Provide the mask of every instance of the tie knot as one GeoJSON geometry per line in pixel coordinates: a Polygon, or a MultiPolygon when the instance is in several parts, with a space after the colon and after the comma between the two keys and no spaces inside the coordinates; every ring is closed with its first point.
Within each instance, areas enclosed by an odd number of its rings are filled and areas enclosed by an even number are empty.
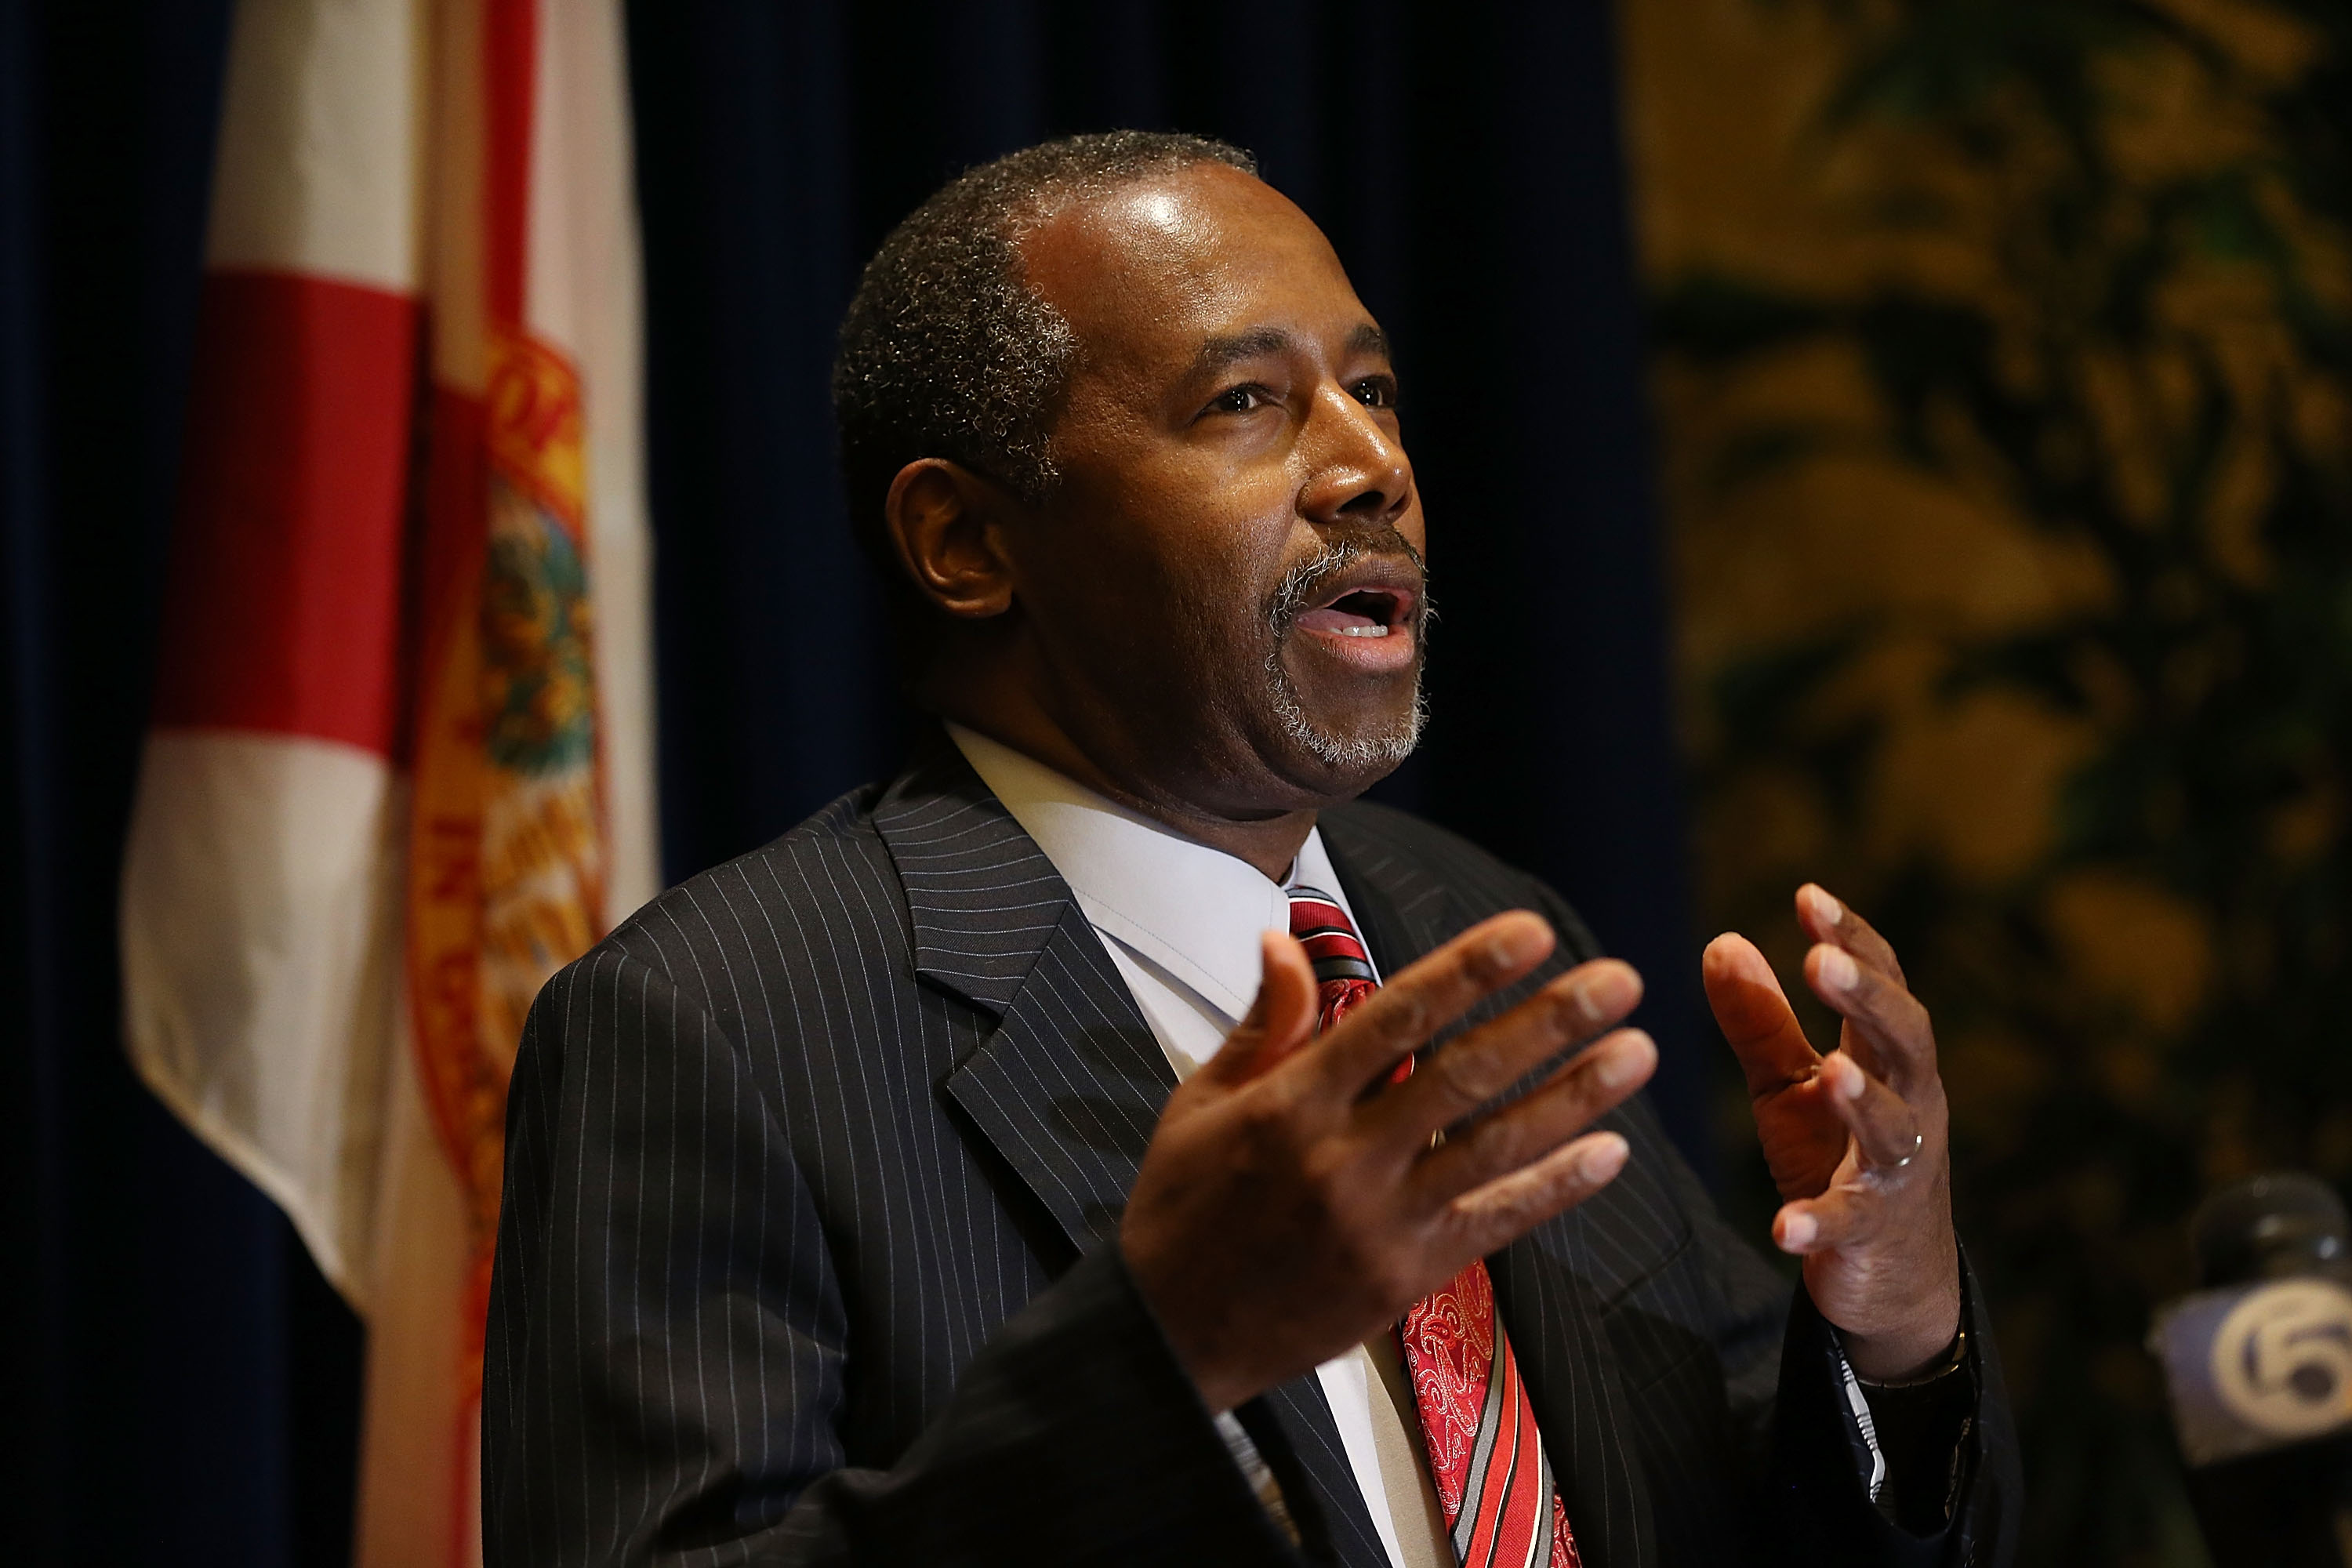
{"type": "Polygon", "coordinates": [[[1373,982],[1373,973],[1366,948],[1344,909],[1329,894],[1304,886],[1289,889],[1290,933],[1305,947],[1318,982],[1350,981],[1373,982]]]}

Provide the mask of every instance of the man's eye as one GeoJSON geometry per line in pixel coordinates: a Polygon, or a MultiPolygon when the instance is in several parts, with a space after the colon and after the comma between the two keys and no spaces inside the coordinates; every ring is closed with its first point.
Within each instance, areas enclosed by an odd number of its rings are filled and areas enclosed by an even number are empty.
{"type": "Polygon", "coordinates": [[[1207,406],[1207,412],[1233,414],[1247,413],[1266,402],[1265,390],[1254,384],[1242,384],[1217,395],[1207,406]]]}
{"type": "Polygon", "coordinates": [[[1394,407],[1397,400],[1395,384],[1385,377],[1370,377],[1357,384],[1350,389],[1358,400],[1369,407],[1384,409],[1394,407]]]}

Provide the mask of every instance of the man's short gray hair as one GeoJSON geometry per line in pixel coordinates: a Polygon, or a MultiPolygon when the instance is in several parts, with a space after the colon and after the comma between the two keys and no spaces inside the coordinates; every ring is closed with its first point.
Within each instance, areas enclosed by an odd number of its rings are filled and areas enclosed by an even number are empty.
{"type": "Polygon", "coordinates": [[[1055,478],[1048,437],[1076,346],[1069,324],[1027,282],[1017,247],[1024,225],[1041,216],[1059,195],[1112,188],[1164,171],[1213,162],[1255,174],[1252,154],[1221,142],[1181,133],[1118,131],[1046,142],[975,167],[934,194],[894,229],[865,268],[841,330],[832,390],[849,509],[860,539],[893,581],[899,574],[883,531],[882,510],[889,484],[905,464],[926,457],[953,460],[1034,500],[1049,492],[1055,478]]]}

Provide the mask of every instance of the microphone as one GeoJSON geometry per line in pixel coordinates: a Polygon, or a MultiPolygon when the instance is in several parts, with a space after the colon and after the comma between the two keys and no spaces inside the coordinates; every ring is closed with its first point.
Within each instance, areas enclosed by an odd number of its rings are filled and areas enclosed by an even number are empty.
{"type": "Polygon", "coordinates": [[[2164,1367],[2175,1431],[2187,1466],[2189,1498],[2218,1568],[2352,1568],[2352,1217],[2330,1185],[2301,1174],[2265,1174],[2221,1190],[2200,1206],[2189,1225],[2201,1288],[2159,1310],[2147,1343],[2164,1367]]]}

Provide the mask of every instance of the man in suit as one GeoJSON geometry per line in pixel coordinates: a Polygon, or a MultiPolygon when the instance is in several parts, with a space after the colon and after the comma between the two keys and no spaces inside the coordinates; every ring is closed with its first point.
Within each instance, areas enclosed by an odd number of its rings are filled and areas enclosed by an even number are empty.
{"type": "Polygon", "coordinates": [[[848,795],[772,846],[673,889],[551,983],[533,1011],[511,1085],[507,1186],[484,1368],[484,1508],[491,1563],[1087,1562],[1588,1564],[2000,1562],[2014,1533],[2020,1480],[1991,1343],[1950,1227],[1944,1109],[1928,1020],[1883,939],[1819,888],[1799,892],[1809,984],[1845,1022],[1839,1049],[1816,1056],[1753,946],[1718,938],[1703,961],[1711,1003],[1746,1070],[1803,1289],[1792,1293],[1717,1216],[1637,1094],[1655,1049],[1622,1023],[1641,991],[1550,889],[1429,825],[1351,801],[1409,753],[1420,727],[1428,532],[1402,442],[1388,349],[1319,232],[1233,149],[1189,138],[1118,132],[1036,147],[966,174],[906,220],[868,268],[845,325],[835,397],[857,522],[890,577],[913,696],[944,721],[937,747],[895,783],[848,795]]]}

